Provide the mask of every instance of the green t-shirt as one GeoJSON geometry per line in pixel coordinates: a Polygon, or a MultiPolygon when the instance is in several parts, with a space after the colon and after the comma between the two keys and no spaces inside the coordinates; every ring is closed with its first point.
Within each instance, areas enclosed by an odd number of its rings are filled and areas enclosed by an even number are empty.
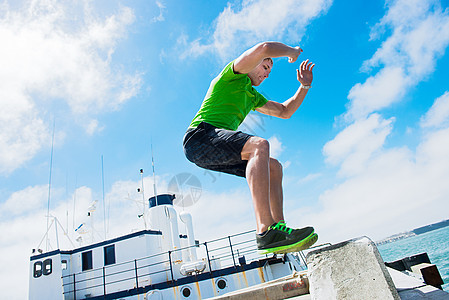
{"type": "Polygon", "coordinates": [[[195,128],[203,121],[208,123],[216,127],[235,131],[243,121],[250,111],[265,105],[268,100],[255,89],[251,84],[250,78],[245,74],[235,74],[233,70],[234,60],[227,65],[217,77],[213,79],[207,92],[200,109],[192,121],[189,127],[195,128]]]}

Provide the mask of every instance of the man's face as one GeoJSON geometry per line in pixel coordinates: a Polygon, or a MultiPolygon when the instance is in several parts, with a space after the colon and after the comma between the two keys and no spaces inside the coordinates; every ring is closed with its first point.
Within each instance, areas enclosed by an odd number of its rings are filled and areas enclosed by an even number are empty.
{"type": "Polygon", "coordinates": [[[250,79],[253,86],[259,86],[269,75],[273,66],[271,60],[265,59],[260,63],[257,67],[247,74],[250,79]]]}

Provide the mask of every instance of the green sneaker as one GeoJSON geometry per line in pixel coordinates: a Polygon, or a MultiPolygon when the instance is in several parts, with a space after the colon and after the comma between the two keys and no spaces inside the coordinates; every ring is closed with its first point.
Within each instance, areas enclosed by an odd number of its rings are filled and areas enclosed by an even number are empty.
{"type": "Polygon", "coordinates": [[[314,233],[313,227],[307,227],[300,229],[293,229],[286,226],[285,222],[281,221],[271,226],[262,236],[256,233],[256,239],[258,250],[263,254],[272,253],[279,254],[304,250],[308,248],[316,242],[318,238],[317,234],[314,233]]]}
{"type": "MultiPolygon", "coordinates": [[[[289,252],[296,252],[308,249],[309,248],[314,244],[315,244],[318,239],[318,235],[315,233],[312,235],[310,235],[300,243],[293,247],[292,248],[288,248],[289,252]]],[[[298,235],[303,236],[308,233],[308,231],[310,227],[304,227],[306,228],[298,229],[292,229],[291,233],[294,234],[298,235]]],[[[283,219],[278,222],[281,225],[279,226],[283,226],[287,227],[286,223],[283,219]]]]}

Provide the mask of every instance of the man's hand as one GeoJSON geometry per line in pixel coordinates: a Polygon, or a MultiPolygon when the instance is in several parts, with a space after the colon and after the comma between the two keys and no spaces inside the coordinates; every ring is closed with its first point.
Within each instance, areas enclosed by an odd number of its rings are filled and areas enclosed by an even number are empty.
{"type": "Polygon", "coordinates": [[[296,61],[298,57],[303,51],[299,46],[295,47],[294,46],[294,50],[292,54],[287,57],[289,57],[288,62],[291,63],[292,63],[296,61]]]}
{"type": "Polygon", "coordinates": [[[307,60],[302,62],[299,69],[297,69],[297,80],[304,86],[310,86],[313,80],[313,74],[312,72],[315,65],[307,59],[307,60]]]}

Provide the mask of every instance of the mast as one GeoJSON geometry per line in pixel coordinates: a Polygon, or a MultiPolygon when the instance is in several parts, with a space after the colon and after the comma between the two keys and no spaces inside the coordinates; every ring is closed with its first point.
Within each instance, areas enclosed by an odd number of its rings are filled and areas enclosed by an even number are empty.
{"type": "Polygon", "coordinates": [[[103,155],[101,155],[101,159],[102,175],[102,193],[103,207],[104,231],[104,236],[105,240],[107,239],[107,235],[106,218],[106,206],[105,199],[104,182],[104,170],[103,155]]]}
{"type": "Polygon", "coordinates": [[[157,195],[156,186],[155,169],[154,158],[153,151],[153,147],[151,142],[151,149],[152,163],[153,179],[153,185],[154,193],[156,202],[156,206],[158,204],[157,195]]]}
{"type": "Polygon", "coordinates": [[[142,193],[142,202],[143,208],[142,215],[143,221],[144,219],[145,230],[147,229],[146,214],[145,196],[144,195],[144,183],[143,176],[144,170],[142,169],[140,169],[141,181],[141,190],[137,190],[142,193]]]}
{"type": "Polygon", "coordinates": [[[48,235],[49,227],[49,220],[50,216],[49,212],[50,208],[51,190],[52,169],[53,154],[54,144],[55,121],[56,120],[54,120],[52,136],[51,151],[50,163],[49,178],[48,192],[47,209],[47,217],[46,215],[47,220],[46,241],[46,251],[48,251],[49,239],[48,235]]]}

